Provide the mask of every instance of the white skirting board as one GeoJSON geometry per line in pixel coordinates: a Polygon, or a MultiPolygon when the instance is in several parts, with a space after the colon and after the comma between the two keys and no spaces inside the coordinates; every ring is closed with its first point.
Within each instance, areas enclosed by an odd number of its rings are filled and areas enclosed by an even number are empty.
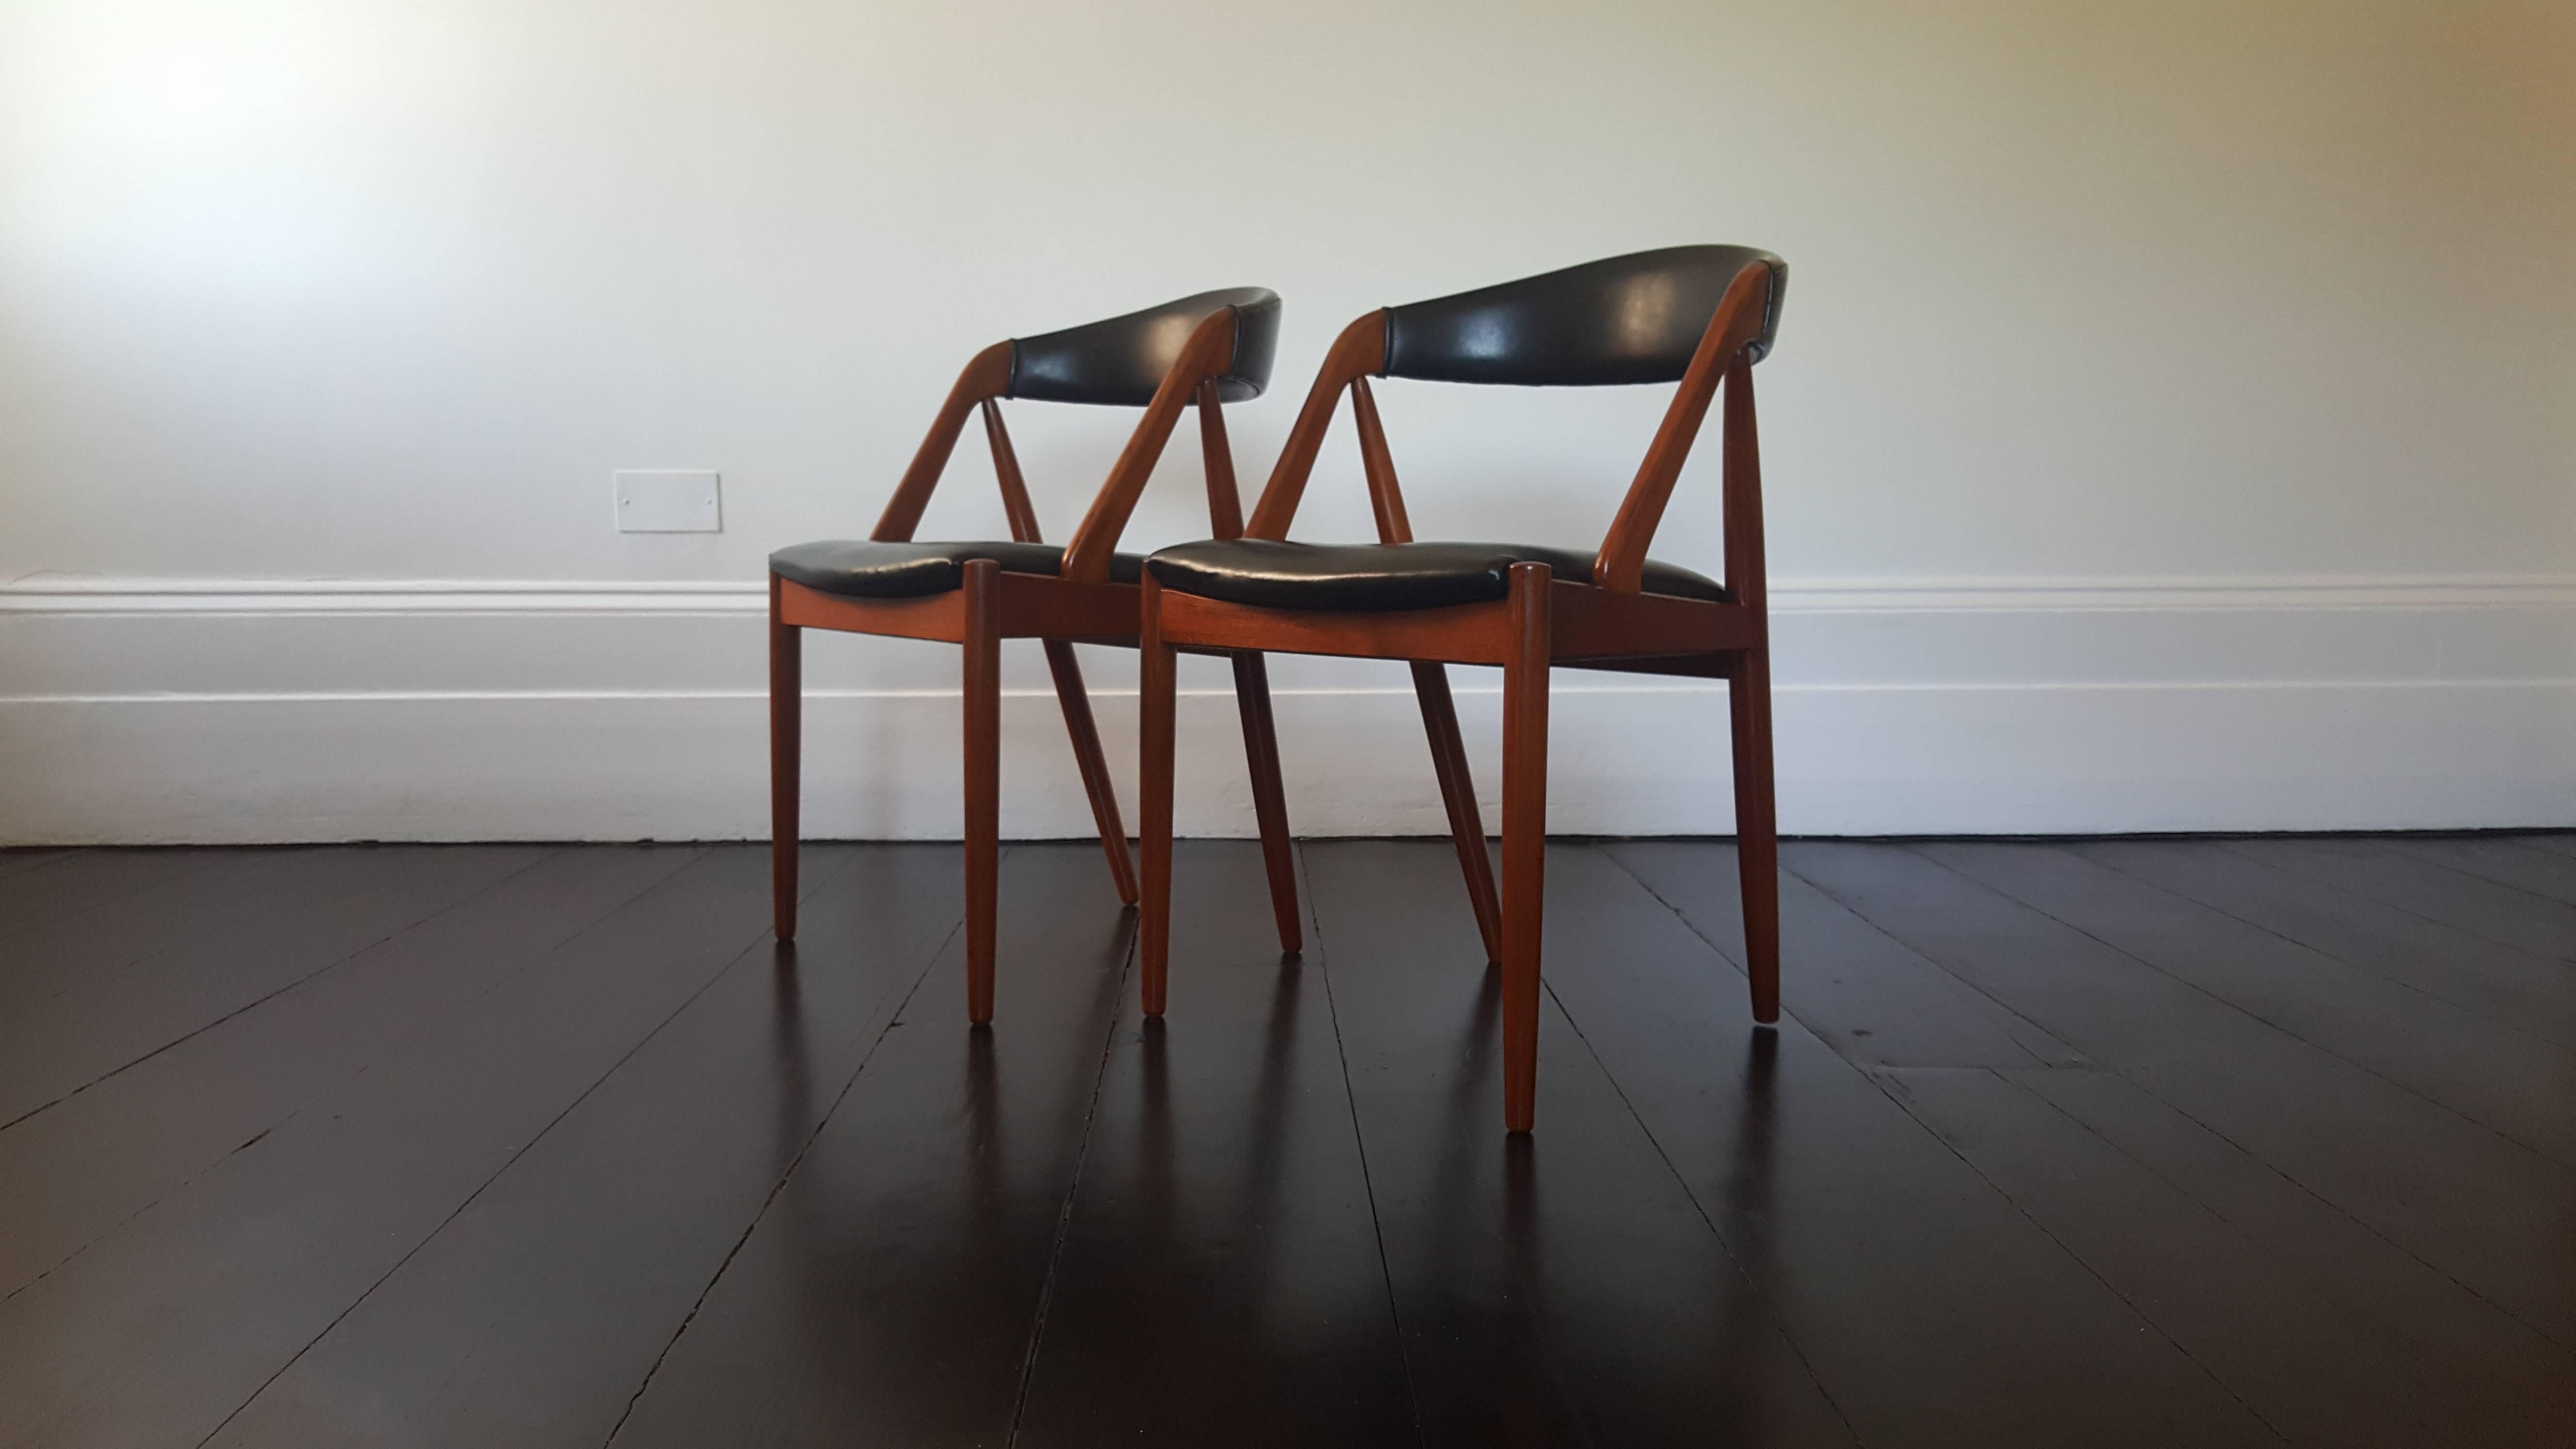
{"type": "MultiPolygon", "coordinates": [[[[2560,580],[1805,584],[1775,596],[1782,829],[1810,835],[2505,827],[2576,825],[2576,585],[2560,580]]],[[[768,832],[760,593],[750,585],[50,581],[0,589],[0,842],[763,838],[768,832]]],[[[809,634],[805,832],[811,837],[956,838],[959,826],[954,650],[809,634]]],[[[1567,834],[1721,834],[1731,831],[1724,687],[1565,671],[1553,705],[1550,828],[1567,834]]],[[[1272,667],[1293,827],[1302,835],[1435,834],[1446,831],[1415,708],[1400,666],[1281,660],[1272,667]]],[[[1081,836],[1091,824],[1034,645],[1007,645],[1003,830],[1013,838],[1081,836]]],[[[1252,833],[1240,735],[1222,667],[1189,660],[1181,722],[1180,830],[1193,836],[1252,833]]],[[[1133,653],[1083,651],[1131,831],[1135,804],[1133,653]]],[[[1497,821],[1498,676],[1453,670],[1490,829],[1497,821]]]]}

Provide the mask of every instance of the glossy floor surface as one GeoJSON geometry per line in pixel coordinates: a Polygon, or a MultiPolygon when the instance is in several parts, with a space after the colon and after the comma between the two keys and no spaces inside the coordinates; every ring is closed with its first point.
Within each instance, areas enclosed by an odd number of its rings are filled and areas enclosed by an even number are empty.
{"type": "Polygon", "coordinates": [[[1760,1033],[1745,1014],[1731,853],[1723,843],[1568,844],[1552,850],[1537,1136],[1501,1133],[1494,993],[1446,843],[1316,842],[1301,849],[1311,949],[1280,962],[1252,845],[1183,845],[1170,1017],[1137,1019],[1131,933],[1094,847],[1018,846],[1006,854],[998,1021],[965,1024],[955,846],[814,846],[798,946],[770,942],[759,847],[401,847],[0,853],[0,1445],[2046,1445],[2570,1445],[2576,1420],[2576,836],[1789,846],[1785,1022],[1760,1033]]]}

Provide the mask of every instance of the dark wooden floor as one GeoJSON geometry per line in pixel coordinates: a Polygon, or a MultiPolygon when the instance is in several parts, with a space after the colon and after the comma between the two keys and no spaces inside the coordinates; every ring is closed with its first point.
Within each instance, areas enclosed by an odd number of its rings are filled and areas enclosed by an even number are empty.
{"type": "Polygon", "coordinates": [[[1538,1135],[1500,1133],[1494,996],[1446,843],[1312,843],[1302,850],[1313,946],[1298,964],[1274,956],[1253,846],[1184,845],[1171,1017],[1137,1018],[1131,934],[1092,846],[1018,846],[1006,855],[1000,1016],[989,1033],[965,1025],[955,847],[814,846],[803,942],[769,942],[764,852],[748,846],[0,852],[0,1445],[2037,1445],[2576,1444],[2576,837],[1791,845],[1785,893],[1789,1011],[1776,1036],[1749,1026],[1728,847],[1701,843],[1568,844],[1552,851],[1538,1135]]]}

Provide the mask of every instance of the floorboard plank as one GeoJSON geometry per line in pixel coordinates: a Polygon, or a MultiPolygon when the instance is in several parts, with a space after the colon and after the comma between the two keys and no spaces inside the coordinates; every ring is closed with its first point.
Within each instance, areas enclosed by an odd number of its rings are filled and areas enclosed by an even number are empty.
{"type": "Polygon", "coordinates": [[[2379,841],[2360,838],[2264,838],[2226,841],[2227,849],[2392,905],[2474,934],[2561,962],[2576,960],[2576,906],[2410,856],[2379,841]]]}
{"type": "Polygon", "coordinates": [[[347,870],[352,849],[171,849],[90,851],[0,884],[0,1029],[71,985],[198,940],[230,917],[294,890],[317,870],[347,870]]]}
{"type": "MultiPolygon", "coordinates": [[[[1551,1002],[1542,1012],[1536,1136],[1512,1139],[1501,1130],[1497,976],[1488,970],[1449,848],[1433,843],[1339,842],[1306,847],[1308,876],[1425,1444],[1850,1444],[1852,1431],[1578,1036],[1551,1002]]],[[[1187,977],[1175,961],[1175,1001],[1187,977]]]]}
{"type": "Polygon", "coordinates": [[[1175,855],[1172,1010],[1163,1022],[1143,1022],[1133,990],[1125,993],[1016,1443],[1024,1449],[1096,1445],[1359,1446],[1418,1442],[1319,950],[1283,962],[1271,930],[1266,880],[1257,842],[1182,841],[1175,855]]]}
{"type": "Polygon", "coordinates": [[[1002,1444],[1008,1433],[1131,952],[1133,913],[1120,908],[1095,845],[1014,846],[1003,863],[995,1023],[974,1029],[965,1020],[963,936],[952,940],[643,1388],[613,1442],[621,1446],[1002,1444]]]}
{"type": "MultiPolygon", "coordinates": [[[[1783,1008],[1845,1059],[1868,1065],[2018,1067],[2080,1065],[2083,1057],[2036,1026],[1937,967],[1792,875],[1781,880],[1783,1008]]],[[[1738,970],[1743,970],[1742,919],[1735,853],[1731,843],[1629,840],[1603,848],[1738,970]]]]}
{"type": "Polygon", "coordinates": [[[2200,1204],[2160,1179],[2033,1093],[1992,1071],[1910,1070],[1882,1074],[1900,1101],[2053,1237],[2289,1442],[2387,1449],[2489,1449],[2493,1423],[2468,1419],[2469,1398],[2399,1338],[2368,1327],[2200,1204]]]}
{"type": "Polygon", "coordinates": [[[260,893],[238,880],[234,905],[172,946],[116,968],[87,972],[0,1023],[0,1124],[14,1122],[493,887],[557,852],[547,846],[388,846],[316,855],[260,893]]]}
{"type": "MultiPolygon", "coordinates": [[[[143,897],[216,866],[233,863],[254,852],[198,847],[94,848],[62,853],[29,869],[0,877],[0,991],[14,990],[17,978],[45,954],[42,943],[27,940],[33,934],[68,918],[143,897]]],[[[83,933],[55,931],[54,939],[83,933]]],[[[94,931],[99,923],[84,923],[94,931]]]]}
{"type": "Polygon", "coordinates": [[[2423,1366],[2419,1415],[2478,1444],[2564,1445],[2567,1425],[2576,1422],[2576,1356],[2215,1132],[2117,1075],[2104,1072],[2016,1072],[2012,1077],[2260,1246],[2275,1264],[2380,1333],[2399,1342],[2423,1366]]]}
{"type": "Polygon", "coordinates": [[[1800,842],[1784,856],[1790,868],[1938,963],[1976,983],[2101,1063],[2220,1132],[2563,1345],[2576,1344],[2576,1235],[2569,1232],[2576,1174],[2538,1154],[2284,1033],[1901,846],[1800,842]]]}
{"type": "Polygon", "coordinates": [[[2460,1114],[2567,1166],[2576,1167],[2576,1049],[2534,1039],[2066,851],[2035,844],[1959,843],[1921,846],[1924,855],[2339,1058],[2460,1114]]]}
{"type": "Polygon", "coordinates": [[[2001,1445],[2239,1443],[2562,1445],[2576,1416],[2576,1171],[2534,1147],[2566,1149],[2576,967],[2447,923],[2512,899],[2507,935],[2547,924],[2564,837],[1892,845],[1791,844],[1784,1023],[1749,1024],[1731,852],[1713,841],[1552,848],[1537,1136],[1501,1133],[1496,996],[1445,841],[1307,846],[1308,957],[1280,962],[1250,842],[1183,845],[1172,1016],[1155,1029],[1136,1020],[1128,914],[1088,841],[1009,850],[997,1026],[965,1025],[955,846],[813,846],[795,965],[769,941],[762,847],[337,847],[0,855],[0,1081],[138,1040],[148,1053],[0,1132],[0,1445],[945,1443],[2001,1445]],[[515,849],[533,862],[477,890],[468,877],[515,849]]]}
{"type": "Polygon", "coordinates": [[[2576,1046],[2576,972],[2559,962],[2499,943],[2204,842],[2099,842],[2066,847],[2084,858],[2117,869],[2504,1026],[2564,1046],[2576,1046]]]}
{"type": "Polygon", "coordinates": [[[764,935],[770,899],[765,848],[722,847],[420,1036],[402,1050],[170,1194],[67,1263],[0,1304],[0,1444],[197,1446],[662,1022],[764,935]]]}
{"type": "Polygon", "coordinates": [[[2576,857],[2538,848],[2525,838],[2468,838],[2409,837],[2383,840],[2383,844],[2394,851],[2567,904],[2576,906],[2576,857]]]}
{"type": "Polygon", "coordinates": [[[526,966],[701,854],[699,847],[623,847],[566,850],[453,910],[359,953],[264,1002],[0,1131],[0,1296],[14,1291],[256,1136],[276,1126],[312,1096],[367,1067],[432,1022],[526,966]]]}
{"type": "Polygon", "coordinates": [[[53,864],[71,858],[76,852],[70,849],[54,847],[32,846],[0,848],[0,881],[32,868],[53,864]]]}
{"type": "MultiPolygon", "coordinates": [[[[2272,1433],[1866,1076],[1790,1020],[1774,1034],[1754,1029],[1740,979],[1599,855],[1565,847],[1551,852],[1548,974],[1557,997],[1775,1310],[1864,1444],[1896,1445],[2269,1443],[2272,1433]]],[[[1552,1083],[1543,1078],[1541,1134],[1549,1132],[1552,1083]]]]}
{"type": "Polygon", "coordinates": [[[212,1442],[219,1446],[329,1445],[594,1446],[604,1443],[659,1355],[962,917],[955,848],[875,844],[838,863],[803,906],[797,945],[747,953],[608,1076],[247,1406],[212,1442]]]}

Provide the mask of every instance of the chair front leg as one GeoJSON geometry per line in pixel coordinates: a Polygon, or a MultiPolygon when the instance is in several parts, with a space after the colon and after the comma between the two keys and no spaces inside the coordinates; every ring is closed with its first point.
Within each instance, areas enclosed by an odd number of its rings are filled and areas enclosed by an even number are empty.
{"type": "Polygon", "coordinates": [[[1121,904],[1134,905],[1140,896],[1114,791],[1103,756],[1100,739],[1072,643],[1064,640],[1046,640],[1043,645],[1084,785],[1121,904]]]}
{"type": "Polygon", "coordinates": [[[1745,652],[1728,674],[1733,748],[1733,777],[1740,884],[1752,1012],[1757,1024],[1776,1024],[1779,1012],[1779,895],[1770,684],[1766,649],[1745,652]]]}
{"type": "Polygon", "coordinates": [[[977,1026],[988,1024],[993,1014],[998,892],[999,738],[999,664],[998,563],[975,559],[964,566],[963,690],[965,888],[969,1018],[977,1026]]]}
{"type": "Polygon", "coordinates": [[[1497,965],[1502,958],[1496,890],[1471,774],[1462,743],[1452,694],[1442,663],[1416,661],[1411,668],[1435,768],[1469,897],[1488,962],[1497,965]]]}
{"type": "Polygon", "coordinates": [[[1281,952],[1296,956],[1302,951],[1302,932],[1292,842],[1289,832],[1274,721],[1263,654],[1249,651],[1233,654],[1232,663],[1258,825],[1281,952]]]}
{"type": "Polygon", "coordinates": [[[1533,1124],[1540,995],[1550,670],[1552,661],[1551,570],[1544,564],[1521,563],[1511,566],[1504,690],[1503,870],[1501,895],[1503,1056],[1506,1127],[1512,1133],[1528,1133],[1533,1124]]]}
{"type": "Polygon", "coordinates": [[[1139,944],[1141,1005],[1146,1016],[1159,1017],[1166,1008],[1172,873],[1176,706],[1176,656],[1163,640],[1159,614],[1161,589],[1149,572],[1143,584],[1140,638],[1140,853],[1142,906],[1139,944]]]}
{"type": "Polygon", "coordinates": [[[773,883],[774,934],[781,943],[794,940],[797,927],[799,859],[801,756],[801,628],[783,623],[781,580],[772,574],[769,589],[770,760],[772,781],[773,883]]]}

